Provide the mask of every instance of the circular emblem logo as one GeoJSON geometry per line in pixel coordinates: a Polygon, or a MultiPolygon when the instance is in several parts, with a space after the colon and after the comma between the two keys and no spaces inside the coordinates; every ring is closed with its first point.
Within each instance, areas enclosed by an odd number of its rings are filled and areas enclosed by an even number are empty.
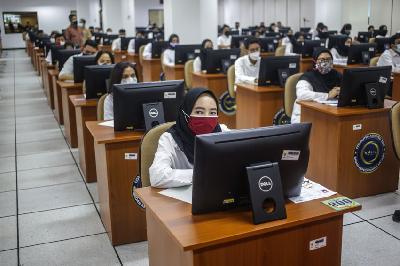
{"type": "Polygon", "coordinates": [[[260,178],[258,182],[259,188],[261,191],[268,192],[273,188],[273,183],[270,177],[266,176],[264,176],[260,178]]]}
{"type": "Polygon", "coordinates": [[[291,124],[291,118],[287,116],[283,108],[276,113],[273,119],[273,125],[282,125],[291,124]]]}
{"type": "Polygon", "coordinates": [[[135,177],[132,184],[132,196],[135,202],[140,208],[145,209],[145,205],[138,196],[135,191],[137,188],[141,188],[142,186],[141,178],[139,175],[135,177]]]}
{"type": "Polygon", "coordinates": [[[230,96],[228,91],[226,91],[220,96],[219,101],[219,108],[224,114],[229,115],[234,115],[236,112],[236,100],[230,96]]]}
{"type": "Polygon", "coordinates": [[[371,88],[370,90],[370,94],[373,96],[376,96],[377,93],[375,88],[371,88]]]}
{"type": "Polygon", "coordinates": [[[158,115],[158,110],[154,108],[153,108],[149,110],[149,116],[153,118],[156,118],[158,115]]]}
{"type": "Polygon", "coordinates": [[[380,135],[375,133],[371,133],[366,135],[360,140],[355,149],[354,154],[354,162],[356,166],[361,172],[366,173],[372,173],[380,166],[384,159],[385,153],[385,145],[384,141],[380,135]]]}

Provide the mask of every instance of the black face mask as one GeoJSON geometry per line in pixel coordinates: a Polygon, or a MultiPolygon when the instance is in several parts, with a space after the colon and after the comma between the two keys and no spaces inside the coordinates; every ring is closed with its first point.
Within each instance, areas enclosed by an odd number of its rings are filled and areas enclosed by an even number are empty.
{"type": "Polygon", "coordinates": [[[77,21],[72,21],[71,24],[73,27],[77,27],[78,23],[77,21]]]}
{"type": "Polygon", "coordinates": [[[225,36],[229,36],[230,34],[229,30],[228,32],[227,30],[224,34],[225,36]]]}

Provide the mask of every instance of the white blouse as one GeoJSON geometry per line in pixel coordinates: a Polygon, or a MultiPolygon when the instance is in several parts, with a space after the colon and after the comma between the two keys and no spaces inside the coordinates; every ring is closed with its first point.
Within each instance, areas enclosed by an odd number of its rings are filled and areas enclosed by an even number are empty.
{"type": "Polygon", "coordinates": [[[114,119],[113,114],[113,96],[112,94],[108,94],[105,99],[104,102],[104,120],[112,120],[114,119]]]}

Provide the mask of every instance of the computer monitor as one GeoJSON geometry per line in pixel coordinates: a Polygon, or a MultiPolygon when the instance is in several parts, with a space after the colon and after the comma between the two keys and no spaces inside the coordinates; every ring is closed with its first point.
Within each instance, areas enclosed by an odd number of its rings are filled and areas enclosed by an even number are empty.
{"type": "Polygon", "coordinates": [[[300,32],[305,33],[309,33],[311,29],[310,27],[301,27],[300,30],[300,32]]]}
{"type": "Polygon", "coordinates": [[[101,42],[101,40],[105,34],[101,33],[93,33],[94,39],[94,41],[98,44],[102,43],[101,42]]]}
{"type": "Polygon", "coordinates": [[[112,42],[120,36],[118,35],[114,35],[107,34],[103,35],[103,45],[112,45],[112,42]]]}
{"type": "MultiPolygon", "coordinates": [[[[179,107],[183,99],[184,93],[184,81],[180,80],[175,81],[166,81],[131,84],[114,84],[113,87],[114,131],[133,130],[145,130],[144,104],[161,103],[164,115],[165,122],[176,121],[179,107]]],[[[157,108],[157,114],[161,115],[159,110],[157,108]]]]}
{"type": "Polygon", "coordinates": [[[279,32],[281,36],[286,36],[288,32],[290,29],[291,28],[283,28],[279,29],[279,32]]]}
{"type": "Polygon", "coordinates": [[[312,57],[314,50],[323,47],[325,47],[325,41],[321,40],[305,40],[303,44],[304,45],[297,45],[293,47],[293,52],[297,54],[302,54],[303,58],[312,57]]]}
{"type": "Polygon", "coordinates": [[[107,93],[108,89],[108,81],[110,77],[111,72],[115,65],[113,64],[111,65],[92,65],[84,67],[84,72],[86,88],[86,99],[94,99],[99,98],[103,95],[107,93]]]}
{"type": "Polygon", "coordinates": [[[194,59],[200,54],[201,46],[201,44],[198,44],[194,45],[177,45],[175,48],[175,63],[176,65],[181,64],[185,64],[186,61],[194,59]]]}
{"type": "Polygon", "coordinates": [[[82,56],[74,57],[73,60],[74,82],[75,83],[79,83],[83,82],[84,78],[84,70],[85,66],[94,65],[96,64],[95,58],[97,57],[93,55],[84,55],[86,56],[82,56]]]}
{"type": "Polygon", "coordinates": [[[60,72],[61,71],[65,62],[72,56],[75,55],[79,54],[82,52],[78,49],[73,50],[65,49],[56,49],[52,50],[52,55],[56,62],[58,62],[58,67],[60,72]],[[54,54],[53,56],[53,52],[54,50],[54,54]]]}
{"type": "Polygon", "coordinates": [[[160,58],[163,51],[168,48],[169,44],[168,41],[154,41],[152,44],[152,58],[160,58]]]}
{"type": "Polygon", "coordinates": [[[386,36],[388,31],[386,30],[375,30],[373,34],[374,37],[381,36],[386,36]]]}
{"type": "Polygon", "coordinates": [[[391,73],[391,66],[387,66],[383,67],[376,67],[354,68],[348,68],[344,69],[343,77],[341,85],[341,89],[339,95],[338,103],[338,107],[351,106],[363,106],[367,105],[368,100],[367,96],[367,92],[368,86],[372,86],[375,90],[375,95],[372,96],[379,97],[383,105],[383,100],[385,95],[388,90],[390,85],[391,73]]]}
{"type": "Polygon", "coordinates": [[[320,32],[319,31],[318,36],[321,40],[325,40],[329,38],[330,34],[329,32],[320,32]]]}
{"type": "Polygon", "coordinates": [[[368,43],[364,44],[354,44],[349,47],[348,56],[348,64],[361,64],[361,63],[365,64],[369,64],[370,59],[374,57],[375,57],[376,51],[376,43],[368,43]]]}
{"type": "Polygon", "coordinates": [[[259,40],[261,48],[261,52],[275,52],[275,51],[278,46],[279,42],[279,38],[273,37],[265,37],[263,38],[259,38],[259,40]]]}
{"type": "Polygon", "coordinates": [[[146,45],[152,41],[151,39],[140,38],[136,38],[135,41],[135,53],[138,54],[139,52],[140,47],[144,45],[146,45]]]}
{"type": "Polygon", "coordinates": [[[328,30],[328,34],[331,35],[337,35],[338,33],[338,31],[336,30],[328,30]]]}
{"type": "Polygon", "coordinates": [[[199,214],[230,209],[240,207],[248,207],[250,203],[249,190],[246,167],[265,162],[278,163],[284,196],[291,197],[300,195],[301,188],[308,165],[309,157],[309,138],[312,124],[306,123],[251,129],[237,130],[229,132],[217,133],[196,136],[195,143],[192,196],[192,214],[199,214]],[[296,160],[287,160],[285,156],[289,152],[296,153],[296,160]],[[230,158],[222,160],[220,158],[230,158]]]}
{"type": "Polygon", "coordinates": [[[136,39],[133,37],[122,37],[121,40],[121,50],[123,51],[127,51],[128,49],[129,42],[133,39],[136,39]]]}
{"type": "Polygon", "coordinates": [[[333,49],[331,48],[339,46],[339,44],[344,44],[346,39],[349,37],[346,35],[330,35],[328,39],[328,49],[333,49]]]}
{"type": "Polygon", "coordinates": [[[264,35],[264,37],[271,37],[280,38],[281,36],[279,32],[278,33],[274,32],[266,32],[264,35]]]}
{"type": "Polygon", "coordinates": [[[239,30],[233,29],[231,31],[230,29],[230,34],[233,35],[239,35],[239,30]]]}
{"type": "Polygon", "coordinates": [[[243,44],[246,39],[250,37],[247,35],[234,35],[236,36],[232,36],[231,41],[231,48],[240,48],[241,44],[243,44]]]}
{"type": "Polygon", "coordinates": [[[241,35],[244,35],[248,36],[252,34],[252,30],[248,28],[243,28],[241,32],[241,35]]]}
{"type": "Polygon", "coordinates": [[[374,33],[366,31],[368,32],[358,32],[357,40],[362,43],[368,43],[369,39],[373,37],[373,34],[374,33]]]}
{"type": "Polygon", "coordinates": [[[230,65],[234,64],[235,60],[239,58],[240,56],[240,49],[220,49],[218,50],[208,50],[206,51],[205,60],[202,60],[202,69],[205,69],[208,74],[225,72],[223,71],[228,68],[229,68],[230,65]]]}
{"type": "Polygon", "coordinates": [[[279,85],[283,87],[288,77],[299,72],[300,62],[300,56],[273,56],[269,57],[261,58],[260,67],[258,81],[258,85],[260,86],[275,85],[279,85]]]}
{"type": "Polygon", "coordinates": [[[377,45],[377,51],[378,53],[382,53],[386,50],[391,48],[391,38],[377,38],[376,37],[375,42],[377,45]]]}

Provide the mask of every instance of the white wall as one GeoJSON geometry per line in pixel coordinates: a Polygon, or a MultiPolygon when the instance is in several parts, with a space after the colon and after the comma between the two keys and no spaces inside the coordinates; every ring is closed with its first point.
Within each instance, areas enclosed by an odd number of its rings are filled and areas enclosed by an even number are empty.
{"type": "MultiPolygon", "coordinates": [[[[328,29],[336,30],[340,30],[342,26],[342,1],[322,0],[319,0],[315,1],[315,19],[316,23],[321,22],[328,26],[328,29]]],[[[351,13],[355,13],[357,12],[353,12],[351,13]]]]}
{"type": "Polygon", "coordinates": [[[159,0],[134,0],[135,2],[135,23],[137,27],[144,27],[148,26],[149,22],[148,10],[151,9],[163,9],[163,5],[162,4],[161,5],[159,0]]]}
{"type": "Polygon", "coordinates": [[[85,1],[80,0],[76,0],[76,7],[78,18],[84,18],[86,21],[86,26],[89,27],[89,26],[98,27],[100,26],[99,11],[99,0],[83,0],[85,1]]]}

